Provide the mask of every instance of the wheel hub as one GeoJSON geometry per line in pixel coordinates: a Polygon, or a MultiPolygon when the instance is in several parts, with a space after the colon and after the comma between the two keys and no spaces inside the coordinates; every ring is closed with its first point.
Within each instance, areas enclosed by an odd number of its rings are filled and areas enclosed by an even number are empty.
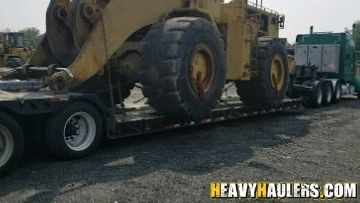
{"type": "Polygon", "coordinates": [[[207,45],[203,44],[200,44],[195,47],[190,57],[190,66],[189,75],[188,73],[190,83],[194,91],[198,93],[201,98],[204,99],[206,98],[206,94],[210,89],[214,80],[215,74],[215,69],[214,58],[212,54],[211,50],[207,45]]]}
{"type": "Polygon", "coordinates": [[[279,91],[283,88],[285,79],[285,67],[283,63],[283,61],[280,55],[275,55],[271,63],[270,78],[271,83],[272,87],[274,90],[279,91]]]}
{"type": "Polygon", "coordinates": [[[79,136],[80,132],[80,128],[79,121],[80,118],[77,116],[75,117],[73,117],[70,121],[68,127],[66,129],[67,133],[66,131],[65,139],[69,141],[75,141],[75,138],[79,136]]]}
{"type": "Polygon", "coordinates": [[[10,131],[5,127],[0,125],[0,167],[1,167],[6,164],[11,157],[13,153],[14,147],[14,141],[10,131]]]}
{"type": "Polygon", "coordinates": [[[71,116],[66,123],[64,131],[64,138],[65,142],[69,148],[75,151],[79,151],[86,150],[92,143],[95,138],[96,134],[96,125],[95,121],[92,117],[92,116],[85,112],[78,112],[71,116]]]}

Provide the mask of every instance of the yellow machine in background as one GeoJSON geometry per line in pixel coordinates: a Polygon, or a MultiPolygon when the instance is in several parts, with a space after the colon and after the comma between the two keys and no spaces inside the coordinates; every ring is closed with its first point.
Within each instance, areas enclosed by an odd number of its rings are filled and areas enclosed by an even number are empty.
{"type": "Polygon", "coordinates": [[[0,32],[0,67],[8,67],[12,68],[19,67],[30,59],[31,54],[31,50],[25,48],[24,45],[24,37],[23,33],[19,33],[11,32],[6,33],[0,32]]]}
{"type": "MultiPolygon", "coordinates": [[[[136,82],[142,83],[144,96],[148,98],[149,104],[161,113],[170,116],[178,116],[201,117],[209,113],[216,105],[221,96],[225,82],[235,82],[242,101],[250,105],[276,106],[283,100],[288,84],[288,63],[284,40],[278,38],[279,29],[284,27],[284,17],[276,12],[245,0],[234,0],[227,4],[220,0],[133,0],[129,1],[107,0],[52,0],[48,8],[46,21],[47,29],[46,36],[30,61],[28,66],[45,67],[50,66],[53,71],[49,76],[49,87],[56,92],[65,90],[92,92],[102,94],[107,91],[106,98],[111,97],[111,105],[117,104],[127,97],[136,82]]],[[[18,76],[20,72],[12,73],[4,77],[18,76]]]]}

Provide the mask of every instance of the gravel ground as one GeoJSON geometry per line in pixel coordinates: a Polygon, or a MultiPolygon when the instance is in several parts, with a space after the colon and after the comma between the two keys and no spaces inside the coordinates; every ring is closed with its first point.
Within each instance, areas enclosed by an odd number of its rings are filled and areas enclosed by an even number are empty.
{"type": "Polygon", "coordinates": [[[155,202],[191,202],[198,201],[205,202],[209,201],[209,181],[298,181],[339,182],[343,181],[360,182],[360,138],[360,101],[353,98],[347,98],[340,104],[318,110],[307,110],[303,112],[287,112],[228,122],[216,125],[123,139],[109,143],[103,144],[95,154],[85,159],[69,162],[63,162],[55,159],[48,155],[31,152],[26,153],[24,161],[16,172],[7,178],[0,180],[0,202],[155,202]]]}

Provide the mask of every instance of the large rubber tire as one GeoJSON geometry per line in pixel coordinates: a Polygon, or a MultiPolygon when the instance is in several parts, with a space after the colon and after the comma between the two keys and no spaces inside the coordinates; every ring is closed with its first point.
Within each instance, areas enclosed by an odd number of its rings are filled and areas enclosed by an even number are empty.
{"type": "Polygon", "coordinates": [[[72,103],[59,112],[55,114],[50,118],[49,118],[45,127],[45,139],[48,149],[56,156],[65,160],[71,160],[86,157],[96,150],[101,140],[103,132],[103,120],[97,109],[92,105],[86,102],[79,101],[72,103]]]}
{"type": "Polygon", "coordinates": [[[257,57],[257,65],[253,71],[256,73],[251,76],[251,81],[240,81],[236,83],[237,89],[238,94],[243,103],[250,106],[273,107],[278,106],[284,99],[288,89],[289,81],[288,67],[287,56],[286,48],[279,39],[275,38],[260,38],[258,46],[256,53],[257,57]],[[272,76],[271,69],[273,61],[277,57],[279,61],[281,61],[282,70],[281,79],[283,81],[281,87],[274,88],[272,82],[272,76]]]}
{"type": "MultiPolygon", "coordinates": [[[[148,98],[148,103],[160,113],[170,117],[183,118],[192,118],[197,119],[206,116],[217,104],[221,96],[225,82],[226,64],[225,59],[224,44],[218,32],[212,24],[205,19],[192,17],[181,17],[171,19],[165,22],[154,25],[145,38],[144,57],[144,64],[147,64],[143,69],[141,80],[144,96],[148,98]],[[207,47],[206,55],[210,58],[213,69],[209,71],[212,78],[206,91],[201,93],[197,92],[189,75],[191,70],[193,75],[194,69],[190,67],[190,63],[193,59],[193,53],[202,46],[207,47]]],[[[199,77],[201,79],[201,72],[199,77]]]]}
{"type": "Polygon", "coordinates": [[[13,171],[21,160],[23,154],[24,146],[24,139],[21,128],[17,122],[13,118],[6,114],[0,112],[0,170],[0,178],[4,177],[13,171]]]}
{"type": "Polygon", "coordinates": [[[10,58],[6,60],[6,67],[12,68],[16,68],[22,66],[23,64],[21,60],[22,59],[16,58],[10,58]]]}
{"type": "Polygon", "coordinates": [[[335,86],[334,95],[333,93],[332,103],[334,104],[338,104],[340,102],[342,94],[341,82],[339,81],[338,81],[335,86]]]}
{"type": "Polygon", "coordinates": [[[333,95],[334,93],[331,82],[323,82],[323,91],[324,95],[323,100],[323,106],[330,106],[332,103],[333,95]]]}
{"type": "Polygon", "coordinates": [[[321,82],[317,81],[314,81],[312,85],[313,89],[311,93],[305,97],[305,102],[307,107],[308,106],[314,108],[319,108],[322,106],[324,94],[323,90],[323,86],[321,82]]]}
{"type": "Polygon", "coordinates": [[[289,78],[289,83],[288,90],[286,94],[289,98],[298,98],[298,95],[297,95],[294,87],[295,75],[290,75],[289,78]]]}

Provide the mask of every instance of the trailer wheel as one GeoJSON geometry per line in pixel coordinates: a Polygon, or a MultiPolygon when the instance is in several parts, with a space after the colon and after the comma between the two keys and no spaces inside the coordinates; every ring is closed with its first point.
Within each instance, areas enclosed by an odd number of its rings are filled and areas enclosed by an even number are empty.
{"type": "Polygon", "coordinates": [[[317,81],[312,84],[313,88],[312,92],[307,96],[305,97],[305,101],[307,105],[313,108],[318,108],[322,106],[324,95],[322,84],[321,82],[317,81]]]}
{"type": "Polygon", "coordinates": [[[16,68],[22,66],[22,61],[18,58],[10,58],[6,60],[6,67],[12,68],[16,68]]]}
{"type": "Polygon", "coordinates": [[[220,35],[211,23],[204,19],[192,17],[180,17],[171,19],[163,23],[157,24],[153,26],[145,38],[144,59],[144,65],[141,82],[144,86],[143,91],[144,96],[148,98],[148,103],[159,112],[170,117],[187,117],[196,119],[206,116],[216,105],[222,94],[222,90],[225,83],[225,74],[226,70],[224,44],[220,35]]]}
{"type": "Polygon", "coordinates": [[[336,84],[335,89],[332,100],[332,103],[335,104],[339,103],[341,99],[342,92],[341,85],[340,81],[339,80],[336,84]]]}
{"type": "Polygon", "coordinates": [[[328,106],[331,105],[332,101],[333,93],[332,84],[329,82],[324,82],[323,85],[323,95],[324,93],[323,100],[323,104],[324,106],[328,106]]]}
{"type": "Polygon", "coordinates": [[[101,116],[96,108],[90,104],[82,101],[78,101],[71,104],[50,118],[47,122],[45,132],[45,139],[49,149],[54,155],[66,160],[81,158],[89,155],[96,149],[100,142],[103,131],[103,122],[101,116]]]}
{"type": "Polygon", "coordinates": [[[238,95],[245,104],[253,106],[259,106],[272,107],[277,106],[284,100],[289,84],[288,66],[286,49],[279,39],[267,38],[259,38],[259,46],[256,53],[257,59],[256,74],[253,74],[251,81],[240,81],[236,83],[238,95]]]}
{"type": "Polygon", "coordinates": [[[17,166],[21,159],[23,154],[24,146],[24,139],[21,128],[17,122],[12,118],[6,114],[0,112],[0,178],[9,174],[17,166]]]}

